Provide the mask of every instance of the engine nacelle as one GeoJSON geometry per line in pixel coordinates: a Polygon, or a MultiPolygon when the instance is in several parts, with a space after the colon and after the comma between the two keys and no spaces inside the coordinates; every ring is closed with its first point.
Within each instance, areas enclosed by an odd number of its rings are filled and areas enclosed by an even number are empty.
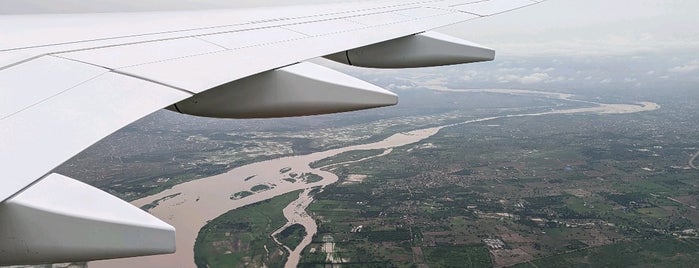
{"type": "Polygon", "coordinates": [[[395,105],[398,100],[397,95],[382,88],[337,71],[311,63],[304,62],[241,79],[203,92],[167,108],[185,114],[208,117],[225,118],[265,118],[299,116],[334,113],[395,105]]]}
{"type": "Polygon", "coordinates": [[[409,68],[428,67],[488,61],[495,59],[495,51],[481,45],[437,32],[425,32],[425,33],[404,37],[325,56],[325,58],[338,62],[354,66],[376,68],[409,68]]]}

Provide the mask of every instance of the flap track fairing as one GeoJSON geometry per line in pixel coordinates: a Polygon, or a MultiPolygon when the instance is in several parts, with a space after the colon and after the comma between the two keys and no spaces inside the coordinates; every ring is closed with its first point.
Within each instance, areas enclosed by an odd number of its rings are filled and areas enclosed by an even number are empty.
{"type": "Polygon", "coordinates": [[[181,113],[206,117],[227,118],[266,118],[300,116],[334,113],[366,109],[392,105],[397,104],[398,98],[396,94],[369,83],[337,71],[311,63],[303,62],[275,70],[270,71],[236,81],[211,89],[180,102],[167,108],[181,113]]]}
{"type": "Polygon", "coordinates": [[[375,68],[409,68],[430,67],[488,61],[495,59],[495,50],[481,45],[451,36],[432,31],[414,35],[408,36],[325,56],[327,59],[353,66],[375,68]]]}

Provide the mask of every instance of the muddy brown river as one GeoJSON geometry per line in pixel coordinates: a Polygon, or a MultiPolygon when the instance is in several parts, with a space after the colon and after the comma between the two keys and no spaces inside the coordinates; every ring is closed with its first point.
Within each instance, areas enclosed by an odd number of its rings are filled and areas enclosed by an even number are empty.
{"type": "MultiPolygon", "coordinates": [[[[291,252],[286,267],[295,267],[299,261],[301,252],[310,242],[317,229],[315,221],[304,211],[313,200],[308,194],[310,188],[318,186],[322,187],[337,182],[338,178],[335,174],[323,170],[310,168],[310,163],[348,151],[376,149],[389,149],[419,142],[438,133],[442,128],[509,117],[540,116],[554,114],[590,113],[599,114],[633,113],[660,109],[659,105],[649,102],[633,104],[613,104],[591,103],[591,107],[524,114],[516,114],[476,119],[460,123],[421,129],[395,134],[381,141],[366,144],[351,146],[304,155],[285,157],[251,164],[236,168],[222,174],[180,184],[168,190],[131,202],[138,207],[142,206],[171,195],[180,194],[175,197],[163,200],[149,212],[175,227],[177,231],[176,245],[178,250],[175,254],[93,262],[89,263],[89,267],[194,267],[194,243],[200,229],[209,221],[231,210],[297,190],[305,190],[299,198],[284,209],[284,214],[289,221],[288,225],[295,223],[302,224],[306,229],[307,235],[299,246],[291,252]],[[307,183],[299,180],[293,183],[285,180],[289,173],[314,173],[323,177],[322,181],[307,183]],[[254,186],[263,184],[271,188],[240,199],[230,199],[235,192],[248,191],[254,186]]],[[[501,90],[478,90],[498,94],[537,94],[543,97],[574,101],[570,99],[572,95],[535,91],[501,90]]],[[[471,90],[448,89],[452,92],[475,92],[471,90]]]]}

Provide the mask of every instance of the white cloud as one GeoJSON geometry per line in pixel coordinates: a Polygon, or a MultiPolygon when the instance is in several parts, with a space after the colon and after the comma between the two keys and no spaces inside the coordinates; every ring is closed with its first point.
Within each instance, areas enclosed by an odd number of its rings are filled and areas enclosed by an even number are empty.
{"type": "Polygon", "coordinates": [[[470,81],[474,80],[478,75],[478,72],[474,71],[467,71],[461,76],[461,80],[466,81],[470,81]]]}
{"type": "Polygon", "coordinates": [[[696,70],[699,70],[699,60],[695,60],[685,65],[678,66],[668,69],[669,72],[676,73],[687,73],[692,72],[696,70]]]}
{"type": "Polygon", "coordinates": [[[545,72],[547,73],[555,70],[556,69],[551,67],[547,68],[543,68],[537,67],[532,70],[535,72],[545,72]]]}
{"type": "Polygon", "coordinates": [[[527,70],[525,68],[517,67],[515,68],[500,68],[496,71],[500,72],[509,73],[518,72],[522,72],[527,70]]]}
{"type": "Polygon", "coordinates": [[[413,86],[407,85],[398,85],[391,83],[393,84],[389,84],[386,88],[392,90],[405,90],[413,88],[413,86]]]}
{"type": "Polygon", "coordinates": [[[542,83],[547,82],[552,82],[563,81],[567,78],[563,77],[552,77],[547,73],[539,72],[534,74],[519,76],[521,75],[506,75],[498,77],[498,82],[503,83],[511,83],[513,82],[522,84],[527,85],[542,83]]]}
{"type": "Polygon", "coordinates": [[[520,81],[520,83],[525,84],[535,84],[543,82],[551,79],[550,75],[546,73],[535,73],[530,75],[522,77],[520,81]]]}

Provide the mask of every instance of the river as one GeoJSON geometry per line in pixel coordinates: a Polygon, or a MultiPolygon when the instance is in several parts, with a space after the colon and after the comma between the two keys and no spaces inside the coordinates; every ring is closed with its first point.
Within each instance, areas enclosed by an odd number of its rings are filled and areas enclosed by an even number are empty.
{"type": "MultiPolygon", "coordinates": [[[[383,155],[390,153],[390,149],[419,142],[436,134],[443,128],[459,125],[493,120],[503,118],[582,113],[607,114],[632,113],[656,110],[661,106],[651,102],[642,102],[634,104],[609,104],[589,102],[592,107],[584,108],[554,110],[538,113],[515,114],[481,118],[458,123],[397,133],[381,141],[330,150],[304,155],[285,157],[251,164],[236,168],[222,174],[180,184],[157,194],[133,201],[132,204],[140,207],[158,200],[164,199],[149,212],[175,227],[177,231],[176,245],[178,250],[175,254],[93,262],[89,263],[89,267],[194,267],[194,243],[200,229],[209,221],[231,210],[297,190],[304,190],[299,198],[284,209],[284,215],[290,222],[302,224],[306,229],[307,235],[299,246],[291,252],[286,267],[295,267],[299,261],[301,252],[317,231],[316,223],[305,211],[313,199],[308,194],[310,188],[321,187],[337,182],[339,178],[334,174],[323,170],[310,168],[310,163],[345,152],[359,150],[382,149],[386,150],[383,155]],[[312,183],[300,181],[292,182],[284,180],[290,174],[314,173],[321,176],[322,180],[312,183]],[[235,192],[248,191],[254,186],[263,184],[271,188],[240,199],[230,199],[235,192]],[[164,198],[176,194],[180,194],[171,198],[164,198]]],[[[539,91],[502,89],[468,90],[432,88],[436,90],[467,93],[472,92],[485,92],[497,94],[533,95],[570,101],[578,101],[572,99],[573,95],[539,91]]]]}

